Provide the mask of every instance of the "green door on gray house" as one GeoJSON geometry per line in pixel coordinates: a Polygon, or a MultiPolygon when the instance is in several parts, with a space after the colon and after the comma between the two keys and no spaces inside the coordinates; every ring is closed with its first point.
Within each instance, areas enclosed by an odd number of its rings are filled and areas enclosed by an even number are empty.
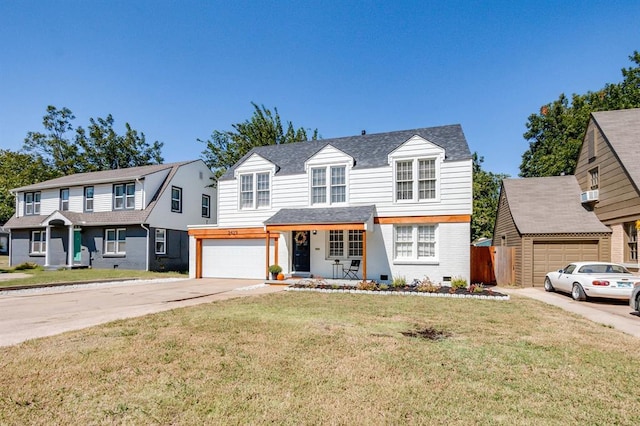
{"type": "Polygon", "coordinates": [[[73,255],[74,253],[73,259],[74,263],[80,263],[82,259],[81,254],[81,242],[82,244],[81,235],[81,230],[77,229],[74,229],[74,245],[73,243],[74,251],[73,255]]]}

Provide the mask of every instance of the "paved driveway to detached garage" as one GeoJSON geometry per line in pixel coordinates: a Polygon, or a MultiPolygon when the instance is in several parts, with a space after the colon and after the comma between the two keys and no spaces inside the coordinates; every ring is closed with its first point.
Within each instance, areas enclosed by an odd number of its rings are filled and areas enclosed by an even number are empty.
{"type": "Polygon", "coordinates": [[[269,286],[258,280],[220,279],[203,279],[197,280],[177,279],[94,284],[10,291],[0,291],[0,346],[7,346],[19,343],[29,339],[53,335],[72,330],[80,329],[120,319],[135,317],[157,312],[230,298],[269,293],[283,290],[284,286],[269,286]]]}

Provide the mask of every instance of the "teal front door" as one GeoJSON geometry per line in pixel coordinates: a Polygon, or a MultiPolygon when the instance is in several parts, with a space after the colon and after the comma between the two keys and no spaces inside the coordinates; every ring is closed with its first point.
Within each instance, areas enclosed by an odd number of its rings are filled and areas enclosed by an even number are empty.
{"type": "Polygon", "coordinates": [[[74,263],[81,263],[82,258],[81,255],[81,242],[82,244],[81,236],[81,232],[79,229],[75,229],[74,232],[74,240],[73,249],[74,247],[73,255],[73,259],[74,263]]]}

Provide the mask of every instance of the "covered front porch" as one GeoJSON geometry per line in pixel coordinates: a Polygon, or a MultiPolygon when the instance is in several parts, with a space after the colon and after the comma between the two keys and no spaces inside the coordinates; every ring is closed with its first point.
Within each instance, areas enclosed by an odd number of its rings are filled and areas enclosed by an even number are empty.
{"type": "MultiPolygon", "coordinates": [[[[36,244],[40,240],[40,249],[44,254],[44,267],[57,267],[78,268],[89,267],[87,255],[83,257],[82,244],[82,227],[72,219],[73,213],[64,212],[68,214],[66,214],[56,211],[46,218],[41,224],[44,228],[44,233],[40,232],[34,233],[33,240],[36,244]],[[54,256],[54,239],[60,240],[60,244],[64,252],[64,256],[54,256]]],[[[59,254],[57,250],[55,254],[59,254]]]]}
{"type": "MultiPolygon", "coordinates": [[[[291,267],[287,275],[293,280],[311,277],[343,281],[367,280],[367,234],[373,231],[375,206],[354,207],[286,209],[282,209],[264,222],[265,237],[267,242],[276,235],[282,238],[287,243],[291,267]]],[[[267,249],[266,265],[267,269],[266,278],[269,278],[268,269],[269,265],[278,263],[278,250],[272,259],[267,249]]]]}

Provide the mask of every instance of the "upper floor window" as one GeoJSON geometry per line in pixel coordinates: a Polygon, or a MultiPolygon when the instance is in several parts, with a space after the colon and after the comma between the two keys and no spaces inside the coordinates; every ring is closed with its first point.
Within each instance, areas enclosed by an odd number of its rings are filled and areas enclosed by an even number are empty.
{"type": "Polygon", "coordinates": [[[246,209],[268,207],[270,204],[270,173],[266,172],[260,173],[244,174],[240,175],[240,209],[246,209]]]}
{"type": "Polygon", "coordinates": [[[599,171],[597,167],[589,171],[590,181],[590,189],[593,190],[598,189],[599,185],[599,171]]]}
{"type": "Polygon", "coordinates": [[[182,211],[182,188],[173,186],[171,192],[171,211],[174,212],[181,213],[182,211]]]}
{"type": "Polygon", "coordinates": [[[31,246],[31,254],[45,254],[46,250],[46,231],[32,231],[31,246]]]}
{"type": "Polygon", "coordinates": [[[161,229],[157,228],[156,230],[155,228],[155,254],[166,254],[166,229],[161,229]]]}
{"type": "Polygon", "coordinates": [[[436,163],[435,159],[419,159],[415,160],[400,160],[395,162],[395,196],[397,201],[403,200],[414,201],[432,200],[437,198],[437,176],[436,163]]]}
{"type": "Polygon", "coordinates": [[[437,225],[399,225],[394,228],[394,259],[399,260],[428,260],[436,258],[436,249],[437,225]]]}
{"type": "Polygon", "coordinates": [[[105,229],[105,244],[104,253],[114,255],[126,254],[126,228],[120,228],[116,229],[105,229]]]}
{"type": "Polygon", "coordinates": [[[206,218],[210,218],[210,196],[208,195],[203,194],[202,197],[201,211],[202,217],[206,218]]]}
{"type": "Polygon", "coordinates": [[[68,211],[69,209],[69,190],[70,189],[66,188],[60,190],[60,210],[63,211],[68,211]]]}
{"type": "Polygon", "coordinates": [[[328,233],[328,253],[330,258],[345,258],[362,257],[363,253],[363,230],[350,230],[346,231],[340,230],[330,230],[328,233]]]}
{"type": "Polygon", "coordinates": [[[114,209],[135,209],[135,183],[127,183],[125,184],[118,184],[114,185],[114,209]]]}
{"type": "Polygon", "coordinates": [[[330,204],[346,202],[346,166],[328,166],[330,167],[311,168],[311,204],[327,204],[328,199],[330,204]]]}
{"type": "Polygon", "coordinates": [[[84,187],[84,210],[87,212],[92,212],[94,208],[94,186],[84,187]]]}
{"type": "Polygon", "coordinates": [[[40,215],[41,194],[40,192],[26,192],[25,195],[25,215],[40,215]]]}

